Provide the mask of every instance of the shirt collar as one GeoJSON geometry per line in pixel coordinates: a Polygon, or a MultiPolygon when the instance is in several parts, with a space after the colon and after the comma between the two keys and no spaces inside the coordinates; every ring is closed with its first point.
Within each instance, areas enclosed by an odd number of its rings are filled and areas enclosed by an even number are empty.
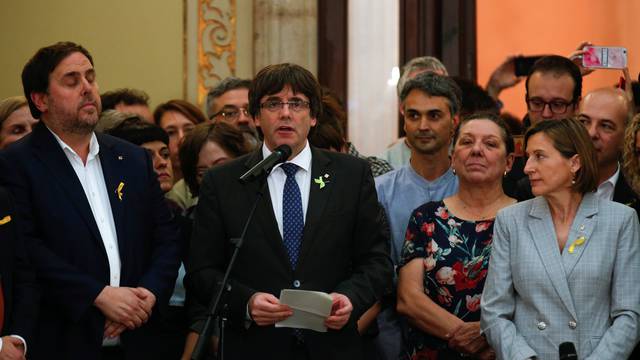
{"type": "MultiPolygon", "coordinates": [[[[307,172],[311,171],[310,170],[312,153],[311,153],[309,143],[310,142],[306,141],[305,146],[301,152],[292,159],[286,162],[294,163],[295,164],[307,172]]],[[[267,157],[273,152],[269,150],[265,143],[263,143],[262,150],[263,159],[267,157]]],[[[272,171],[281,166],[282,162],[274,167],[272,171]]]]}
{"type": "MultiPolygon", "coordinates": [[[[89,153],[87,159],[87,161],[94,159],[99,152],[99,144],[96,137],[95,132],[92,132],[89,147],[89,153]]],[[[62,149],[65,151],[71,152],[73,155],[78,156],[76,152],[67,144],[54,132],[47,126],[45,125],[52,134],[62,149]]]]}
{"type": "Polygon", "coordinates": [[[616,184],[620,175],[620,168],[619,163],[618,163],[616,171],[611,177],[601,184],[599,185],[601,186],[605,184],[606,183],[610,183],[614,188],[616,184]]]}

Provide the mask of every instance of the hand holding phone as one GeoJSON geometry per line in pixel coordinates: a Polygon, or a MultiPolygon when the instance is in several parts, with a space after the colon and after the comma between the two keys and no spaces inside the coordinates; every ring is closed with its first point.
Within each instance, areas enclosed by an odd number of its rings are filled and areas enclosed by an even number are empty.
{"type": "Polygon", "coordinates": [[[623,47],[586,46],[583,48],[582,61],[583,67],[588,68],[617,69],[623,69],[627,67],[627,49],[623,47]]]}

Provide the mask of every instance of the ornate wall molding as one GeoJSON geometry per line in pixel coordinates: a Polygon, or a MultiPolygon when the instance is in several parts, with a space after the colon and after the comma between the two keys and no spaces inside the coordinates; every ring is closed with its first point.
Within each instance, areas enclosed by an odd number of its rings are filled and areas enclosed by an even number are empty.
{"type": "Polygon", "coordinates": [[[236,69],[236,49],[237,45],[236,32],[237,15],[236,10],[236,0],[184,0],[185,16],[185,77],[185,98],[197,104],[202,108],[206,100],[207,91],[221,80],[229,76],[235,75],[236,69]]]}

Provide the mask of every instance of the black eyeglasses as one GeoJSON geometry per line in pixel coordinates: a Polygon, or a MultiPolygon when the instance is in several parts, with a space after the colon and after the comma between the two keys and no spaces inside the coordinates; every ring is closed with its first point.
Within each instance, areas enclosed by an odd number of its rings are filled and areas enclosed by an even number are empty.
{"type": "Polygon", "coordinates": [[[248,111],[249,110],[245,108],[231,107],[227,107],[216,113],[212,115],[211,114],[210,120],[211,120],[219,116],[221,116],[227,121],[231,121],[231,122],[235,121],[239,119],[241,113],[245,116],[250,116],[248,111]]]}
{"type": "Polygon", "coordinates": [[[286,104],[292,112],[300,112],[310,108],[310,102],[306,101],[290,101],[284,102],[276,100],[270,100],[265,102],[261,104],[260,103],[260,107],[267,110],[271,112],[276,112],[281,111],[286,104]]]}
{"type": "Polygon", "coordinates": [[[550,102],[547,102],[539,98],[530,98],[526,99],[527,105],[529,110],[535,112],[543,112],[545,107],[548,105],[550,110],[553,114],[562,114],[566,113],[568,107],[574,103],[572,102],[568,102],[560,100],[554,100],[550,102]]]}

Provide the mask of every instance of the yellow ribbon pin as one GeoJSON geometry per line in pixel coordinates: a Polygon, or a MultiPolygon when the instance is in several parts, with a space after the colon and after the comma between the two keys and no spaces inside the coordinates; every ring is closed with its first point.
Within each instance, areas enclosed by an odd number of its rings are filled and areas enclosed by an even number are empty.
{"type": "Polygon", "coordinates": [[[122,201],[123,193],[122,194],[122,189],[123,189],[125,184],[122,182],[120,182],[116,190],[116,194],[117,194],[119,200],[122,201]]]}
{"type": "Polygon", "coordinates": [[[584,244],[586,240],[587,239],[583,236],[580,236],[571,244],[568,250],[570,254],[574,253],[575,249],[576,246],[580,246],[584,244]]]}
{"type": "Polygon", "coordinates": [[[0,220],[0,225],[4,225],[10,222],[11,221],[11,217],[12,216],[8,215],[6,216],[0,220]]]}

